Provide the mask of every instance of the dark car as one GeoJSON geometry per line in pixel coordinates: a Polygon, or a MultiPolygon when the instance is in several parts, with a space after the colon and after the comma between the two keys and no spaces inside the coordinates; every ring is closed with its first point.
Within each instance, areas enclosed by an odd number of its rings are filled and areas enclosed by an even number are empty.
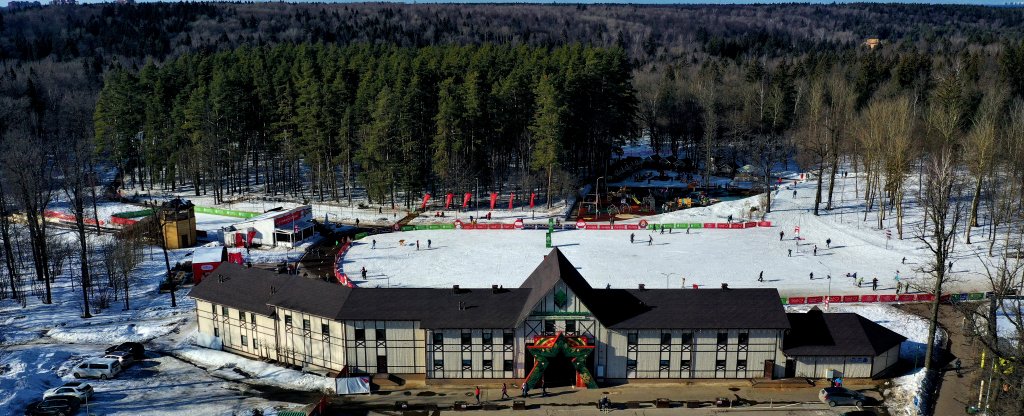
{"type": "Polygon", "coordinates": [[[118,351],[126,352],[130,352],[135,360],[140,360],[145,358],[145,350],[144,346],[140,343],[134,342],[126,342],[119,345],[115,346],[108,347],[105,352],[107,354],[118,351]]]}
{"type": "Polygon", "coordinates": [[[79,411],[80,404],[77,398],[70,396],[54,396],[39,402],[35,402],[29,405],[25,412],[25,416],[70,416],[75,414],[79,411]]]}
{"type": "Polygon", "coordinates": [[[853,405],[859,407],[863,405],[866,400],[866,396],[857,391],[841,387],[830,387],[822,389],[819,393],[819,399],[823,402],[833,407],[839,405],[853,405]]]}
{"type": "Polygon", "coordinates": [[[878,415],[874,412],[869,410],[857,410],[855,411],[845,412],[840,415],[841,416],[876,416],[878,415]]]}

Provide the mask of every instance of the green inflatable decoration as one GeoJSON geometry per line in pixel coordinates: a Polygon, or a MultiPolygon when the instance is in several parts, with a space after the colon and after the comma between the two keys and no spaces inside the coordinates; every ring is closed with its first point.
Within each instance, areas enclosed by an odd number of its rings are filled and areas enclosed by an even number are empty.
{"type": "Polygon", "coordinates": [[[586,365],[586,359],[596,347],[586,344],[586,338],[581,336],[568,337],[559,332],[555,335],[535,336],[533,345],[526,348],[534,356],[534,366],[528,375],[525,382],[530,389],[534,388],[541,379],[549,364],[549,359],[562,354],[571,359],[571,363],[577,373],[576,382],[576,387],[596,388],[598,387],[586,365]]]}

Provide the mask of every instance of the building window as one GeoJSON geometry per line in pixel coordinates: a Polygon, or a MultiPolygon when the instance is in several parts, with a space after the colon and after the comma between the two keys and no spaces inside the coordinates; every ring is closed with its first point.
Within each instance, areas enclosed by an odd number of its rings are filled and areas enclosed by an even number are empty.
{"type": "Polygon", "coordinates": [[[329,324],[323,323],[321,325],[321,333],[325,336],[329,336],[330,334],[330,329],[329,324]]]}
{"type": "Polygon", "coordinates": [[[670,333],[662,333],[661,336],[661,345],[670,345],[672,341],[672,334],[670,333]]]}
{"type": "Polygon", "coordinates": [[[728,341],[728,333],[724,332],[719,332],[717,335],[717,345],[722,346],[722,345],[726,345],[728,341]]]}
{"type": "Polygon", "coordinates": [[[503,333],[503,345],[509,346],[513,345],[514,341],[514,334],[511,332],[507,332],[503,333]]]}
{"type": "Polygon", "coordinates": [[[669,370],[670,368],[669,360],[660,360],[659,363],[659,371],[669,370]]]}
{"type": "Polygon", "coordinates": [[[375,334],[376,340],[380,341],[382,340],[386,340],[386,330],[384,329],[379,328],[375,330],[375,334]]]}
{"type": "Polygon", "coordinates": [[[259,343],[257,338],[254,338],[253,341],[253,348],[255,349],[259,349],[259,343]]]}
{"type": "Polygon", "coordinates": [[[555,332],[555,321],[553,320],[544,320],[544,332],[548,333],[552,333],[555,332]]]}
{"type": "Polygon", "coordinates": [[[437,370],[443,370],[444,366],[444,362],[443,359],[435,359],[433,362],[434,369],[437,370]]]}
{"type": "Polygon", "coordinates": [[[285,325],[288,326],[292,326],[292,316],[290,315],[285,315],[285,325]]]}
{"type": "Polygon", "coordinates": [[[627,359],[627,361],[626,365],[627,371],[635,371],[637,368],[637,361],[634,359],[627,359]]]}
{"type": "Polygon", "coordinates": [[[565,331],[570,333],[574,333],[577,332],[576,321],[574,320],[569,320],[565,321],[565,331]]]}
{"type": "Polygon", "coordinates": [[[225,306],[223,306],[221,307],[222,311],[222,315],[224,316],[228,316],[229,312],[228,313],[228,308],[225,306]]]}
{"type": "Polygon", "coordinates": [[[461,345],[466,346],[471,345],[472,341],[472,337],[471,333],[467,332],[462,332],[461,335],[461,345]]]}
{"type": "Polygon", "coordinates": [[[436,345],[443,345],[444,341],[444,334],[441,332],[434,332],[432,336],[433,338],[433,344],[436,345]]]}
{"type": "Polygon", "coordinates": [[[306,331],[311,331],[311,324],[309,319],[303,319],[302,326],[303,324],[303,330],[306,331]]]}
{"type": "Polygon", "coordinates": [[[247,336],[243,335],[241,335],[241,345],[244,346],[248,346],[248,341],[247,336]]]}
{"type": "Polygon", "coordinates": [[[243,311],[242,310],[238,310],[238,319],[243,322],[245,321],[245,316],[243,311]]]}
{"type": "Polygon", "coordinates": [[[215,337],[219,337],[219,329],[217,328],[213,328],[214,335],[215,337]]]}
{"type": "Polygon", "coordinates": [[[493,344],[493,334],[489,332],[484,332],[482,335],[482,341],[484,345],[489,345],[493,344]]]}
{"type": "Polygon", "coordinates": [[[718,370],[725,370],[726,368],[726,360],[716,360],[715,365],[715,369],[718,370]]]}
{"type": "Polygon", "coordinates": [[[463,359],[462,362],[462,369],[465,370],[471,370],[472,368],[472,363],[470,359],[463,359]]]}
{"type": "Polygon", "coordinates": [[[683,360],[681,360],[681,370],[684,371],[689,371],[691,368],[691,360],[687,359],[683,360]]]}
{"type": "Polygon", "coordinates": [[[250,313],[250,321],[252,324],[256,324],[256,317],[254,313],[250,313]]]}
{"type": "Polygon", "coordinates": [[[212,314],[216,315],[217,309],[216,310],[216,305],[211,303],[212,314]]]}
{"type": "Polygon", "coordinates": [[[493,370],[493,360],[483,360],[482,364],[483,366],[483,370],[493,370]]]}
{"type": "Polygon", "coordinates": [[[366,338],[365,333],[365,329],[359,328],[355,330],[355,340],[358,341],[365,341],[366,338]]]}
{"type": "Polygon", "coordinates": [[[503,371],[513,371],[513,360],[504,360],[503,363],[503,371]]]}
{"type": "Polygon", "coordinates": [[[747,366],[747,360],[737,360],[736,370],[741,371],[746,370],[747,366]]]}
{"type": "Polygon", "coordinates": [[[638,344],[638,334],[636,333],[628,333],[627,336],[627,345],[634,345],[634,346],[638,344]]]}
{"type": "Polygon", "coordinates": [[[738,344],[741,345],[747,345],[749,341],[749,334],[747,333],[739,333],[738,336],[738,344]]]}
{"type": "Polygon", "coordinates": [[[692,344],[693,340],[693,334],[689,332],[685,332],[681,334],[681,343],[684,345],[688,345],[692,344]]]}

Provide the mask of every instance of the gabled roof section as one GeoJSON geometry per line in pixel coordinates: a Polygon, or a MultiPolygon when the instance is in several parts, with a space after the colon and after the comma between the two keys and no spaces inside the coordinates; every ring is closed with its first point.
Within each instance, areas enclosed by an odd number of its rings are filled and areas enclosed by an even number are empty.
{"type": "Polygon", "coordinates": [[[338,315],[332,315],[338,320],[384,320],[419,321],[422,328],[429,329],[472,328],[511,329],[517,326],[517,319],[523,304],[530,294],[531,289],[461,289],[457,290],[433,288],[367,288],[352,290],[351,294],[346,300],[338,315]]]}
{"type": "Polygon", "coordinates": [[[561,281],[573,292],[586,307],[592,311],[596,304],[589,300],[593,289],[586,280],[561,252],[557,248],[553,248],[543,260],[521,285],[519,289],[530,289],[530,293],[520,314],[517,323],[526,319],[542,299],[561,281]]]}
{"type": "Polygon", "coordinates": [[[225,262],[208,277],[191,289],[187,296],[268,316],[272,316],[275,306],[301,311],[329,318],[337,315],[352,290],[344,286],[292,275],[284,275],[262,269],[246,267],[232,263],[225,262]]]}
{"type": "Polygon", "coordinates": [[[787,317],[793,329],[784,338],[782,350],[788,356],[876,356],[902,343],[907,338],[855,313],[824,313],[816,308],[806,313],[788,313],[787,317]]]}

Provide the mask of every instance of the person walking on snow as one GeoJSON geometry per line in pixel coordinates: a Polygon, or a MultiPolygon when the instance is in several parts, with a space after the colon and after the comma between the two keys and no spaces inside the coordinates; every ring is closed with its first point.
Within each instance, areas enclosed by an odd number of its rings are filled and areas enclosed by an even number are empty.
{"type": "Polygon", "coordinates": [[[508,394],[507,388],[507,384],[505,383],[502,384],[501,394],[501,398],[504,399],[510,399],[510,397],[508,394]]]}
{"type": "Polygon", "coordinates": [[[365,267],[362,267],[361,271],[361,275],[363,280],[366,280],[367,276],[367,271],[365,267]]]}
{"type": "Polygon", "coordinates": [[[763,270],[762,270],[759,275],[758,281],[762,283],[764,282],[763,275],[763,270]]]}
{"type": "Polygon", "coordinates": [[[634,243],[635,233],[631,233],[630,236],[630,243],[632,244],[634,243]]]}
{"type": "Polygon", "coordinates": [[[872,281],[872,289],[873,291],[877,291],[878,284],[878,280],[877,278],[873,278],[872,281]]]}
{"type": "Polygon", "coordinates": [[[418,251],[420,248],[420,244],[419,240],[416,240],[416,250],[418,251]]]}
{"type": "Polygon", "coordinates": [[[476,386],[474,392],[477,405],[478,404],[480,404],[480,398],[481,392],[479,386],[476,386]]]}
{"type": "Polygon", "coordinates": [[[830,238],[826,240],[826,247],[829,248],[830,248],[831,240],[830,238]]]}
{"type": "Polygon", "coordinates": [[[651,246],[653,243],[653,236],[649,236],[648,245],[649,246],[651,246]]]}
{"type": "Polygon", "coordinates": [[[817,250],[817,246],[815,245],[813,249],[813,255],[816,256],[817,250]]]}
{"type": "Polygon", "coordinates": [[[372,243],[371,245],[371,249],[375,249],[376,244],[376,240],[374,239],[370,242],[372,243]]]}
{"type": "Polygon", "coordinates": [[[858,278],[856,281],[857,287],[860,288],[862,287],[863,279],[864,278],[858,278]]]}
{"type": "Polygon", "coordinates": [[[811,273],[809,274],[810,280],[814,280],[814,277],[813,272],[809,272],[811,273]]]}
{"type": "Polygon", "coordinates": [[[792,257],[792,249],[788,249],[788,256],[791,257],[792,257]]]}
{"type": "Polygon", "coordinates": [[[429,238],[428,240],[428,249],[430,249],[432,245],[432,242],[429,238]]]}
{"type": "Polygon", "coordinates": [[[779,234],[779,241],[782,241],[784,237],[784,231],[780,231],[779,234]]]}
{"type": "Polygon", "coordinates": [[[663,235],[665,233],[665,229],[664,225],[662,225],[660,230],[660,234],[663,235]]]}
{"type": "Polygon", "coordinates": [[[905,264],[906,260],[906,257],[903,257],[901,263],[901,264],[905,264]]]}

